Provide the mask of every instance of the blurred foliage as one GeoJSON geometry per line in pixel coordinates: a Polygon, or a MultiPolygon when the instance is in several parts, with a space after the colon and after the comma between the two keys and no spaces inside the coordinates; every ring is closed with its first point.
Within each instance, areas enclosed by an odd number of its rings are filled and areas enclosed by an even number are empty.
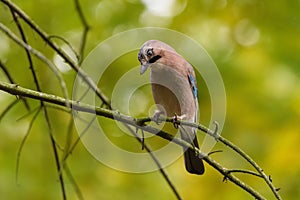
{"type": "MultiPolygon", "coordinates": [[[[227,0],[200,1],[174,0],[163,1],[137,0],[105,0],[101,1],[87,0],[81,2],[83,11],[91,27],[85,51],[87,55],[98,43],[115,34],[133,28],[151,26],[163,27],[179,31],[191,37],[204,46],[216,63],[222,75],[225,84],[227,96],[227,118],[222,135],[231,140],[253,157],[272,178],[275,185],[281,188],[280,193],[284,199],[300,199],[300,164],[299,153],[300,131],[299,127],[300,111],[300,55],[300,2],[296,0],[287,1],[227,0]]],[[[16,181],[16,163],[18,149],[29,125],[32,115],[20,119],[27,111],[21,103],[10,111],[0,123],[1,136],[0,145],[0,199],[60,199],[60,190],[51,146],[43,115],[39,115],[21,153],[18,183],[16,181]]],[[[85,199],[175,199],[159,172],[143,174],[132,174],[120,172],[103,165],[93,158],[80,143],[67,161],[85,199]]],[[[58,35],[64,37],[78,50],[83,29],[72,1],[43,1],[19,1],[13,1],[21,8],[44,30],[51,35],[58,35]]],[[[252,199],[249,195],[231,183],[223,183],[220,175],[208,166],[204,176],[193,176],[185,172],[182,158],[165,169],[184,199],[252,199]]],[[[0,59],[7,67],[16,82],[25,87],[34,88],[25,52],[0,32],[0,59]]],[[[117,70],[108,70],[99,86],[109,97],[117,79],[130,68],[138,65],[135,51],[127,57],[112,63],[112,68],[117,67],[117,70]]],[[[57,82],[52,73],[43,63],[34,58],[34,63],[43,91],[62,95],[57,82]]],[[[52,109],[50,114],[55,136],[59,144],[65,144],[69,118],[67,114],[52,109]]],[[[240,168],[250,167],[232,152],[227,150],[221,145],[217,145],[214,149],[224,149],[223,153],[213,155],[214,158],[229,167],[240,168]]],[[[201,123],[207,124],[210,116],[209,111],[210,103],[205,84],[198,77],[199,91],[199,101],[201,108],[201,123]]],[[[28,26],[23,25],[30,45],[42,52],[51,59],[56,57],[50,49],[28,26]]],[[[240,176],[269,199],[273,198],[271,192],[261,180],[247,176],[240,176]]],[[[14,31],[18,33],[8,8],[0,3],[0,21],[14,31]]],[[[15,98],[0,91],[0,114],[15,98]]],[[[75,72],[68,71],[63,74],[71,94],[75,72]]],[[[77,199],[71,183],[67,181],[67,194],[70,199],[77,199]]],[[[121,132],[112,140],[126,149],[126,142],[121,141],[121,132]]],[[[134,140],[128,148],[135,151],[141,147],[134,140]]],[[[115,133],[114,123],[107,121],[107,128],[115,133]]],[[[32,109],[38,106],[38,101],[29,100],[32,109]]],[[[1,71],[0,76],[1,81],[8,81],[1,71]]],[[[144,89],[149,92],[148,98],[152,99],[149,87],[144,89]]],[[[54,39],[60,45],[65,45],[61,40],[54,39]]],[[[136,112],[140,116],[149,114],[136,112]]],[[[76,132],[71,136],[75,140],[76,132]]]]}

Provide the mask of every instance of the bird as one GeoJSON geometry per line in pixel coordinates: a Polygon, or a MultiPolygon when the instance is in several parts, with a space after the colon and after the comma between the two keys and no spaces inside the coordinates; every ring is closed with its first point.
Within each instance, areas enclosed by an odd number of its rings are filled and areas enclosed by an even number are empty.
{"type": "MultiPolygon", "coordinates": [[[[141,47],[138,54],[138,59],[141,65],[140,68],[140,75],[144,74],[150,67],[150,80],[154,102],[157,106],[157,109],[154,114],[153,119],[159,120],[158,119],[160,115],[164,115],[168,117],[174,117],[197,123],[198,113],[198,94],[196,77],[192,65],[188,62],[168,44],[158,40],[147,40],[141,47]]],[[[188,148],[184,148],[184,160],[186,171],[192,174],[202,175],[204,172],[204,165],[202,159],[192,150],[188,148]]],[[[195,147],[199,148],[195,128],[184,126],[179,126],[180,134],[181,138],[195,147]]]]}

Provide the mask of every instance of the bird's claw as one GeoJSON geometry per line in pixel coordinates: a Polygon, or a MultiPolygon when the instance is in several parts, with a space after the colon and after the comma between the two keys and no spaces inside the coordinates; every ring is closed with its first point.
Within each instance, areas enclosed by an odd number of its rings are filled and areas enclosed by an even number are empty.
{"type": "Polygon", "coordinates": [[[163,114],[163,112],[158,110],[156,110],[152,118],[150,119],[153,121],[157,124],[159,125],[161,122],[160,118],[159,120],[161,114],[163,114]]]}
{"type": "Polygon", "coordinates": [[[185,114],[179,116],[175,113],[173,117],[172,116],[172,121],[175,128],[178,129],[179,124],[179,120],[182,120],[187,117],[186,116],[185,114]]]}

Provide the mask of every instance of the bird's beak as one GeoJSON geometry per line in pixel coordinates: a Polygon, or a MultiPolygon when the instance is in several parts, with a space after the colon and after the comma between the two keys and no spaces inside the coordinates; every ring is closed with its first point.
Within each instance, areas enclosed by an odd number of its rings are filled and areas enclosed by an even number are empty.
{"type": "Polygon", "coordinates": [[[149,63],[144,63],[146,64],[142,64],[140,68],[140,74],[141,76],[144,72],[145,73],[149,66],[149,63]]]}

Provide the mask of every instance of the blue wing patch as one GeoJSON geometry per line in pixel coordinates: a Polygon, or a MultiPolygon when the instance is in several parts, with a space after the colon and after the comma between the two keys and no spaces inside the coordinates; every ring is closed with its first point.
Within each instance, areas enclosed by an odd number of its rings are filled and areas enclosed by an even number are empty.
{"type": "Polygon", "coordinates": [[[195,99],[197,98],[197,92],[198,94],[196,83],[194,78],[190,73],[189,76],[188,76],[192,91],[195,99]]]}

